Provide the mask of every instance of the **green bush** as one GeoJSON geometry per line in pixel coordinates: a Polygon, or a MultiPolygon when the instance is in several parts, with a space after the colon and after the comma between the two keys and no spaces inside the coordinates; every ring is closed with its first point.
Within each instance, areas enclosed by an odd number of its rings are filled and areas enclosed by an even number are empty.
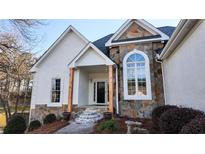
{"type": "Polygon", "coordinates": [[[56,121],[57,118],[56,118],[55,114],[49,114],[44,118],[43,122],[44,124],[48,124],[53,122],[56,121]]]}
{"type": "Polygon", "coordinates": [[[162,105],[164,106],[159,106],[154,109],[153,108],[152,115],[152,119],[154,126],[154,127],[158,128],[159,126],[159,120],[161,115],[165,112],[171,109],[175,109],[179,107],[172,105],[162,105]]]}
{"type": "Polygon", "coordinates": [[[7,125],[4,129],[4,132],[2,133],[7,134],[23,134],[25,132],[26,128],[26,124],[25,120],[22,116],[18,115],[14,115],[9,121],[7,125]]]}
{"type": "Polygon", "coordinates": [[[191,120],[189,123],[182,127],[181,132],[180,130],[180,134],[205,134],[205,116],[199,116],[201,117],[196,117],[196,118],[191,120]]]}
{"type": "Polygon", "coordinates": [[[160,124],[159,122],[160,128],[161,133],[170,134],[177,134],[181,131],[182,127],[186,125],[188,123],[193,119],[200,116],[202,116],[205,114],[202,111],[196,110],[189,108],[175,108],[177,109],[172,109],[167,111],[161,115],[160,120],[160,124]]]}
{"type": "Polygon", "coordinates": [[[118,130],[118,126],[116,122],[113,120],[109,120],[102,122],[99,126],[99,130],[101,131],[105,131],[103,130],[108,131],[117,131],[118,130]]]}
{"type": "Polygon", "coordinates": [[[29,126],[28,131],[32,131],[36,129],[41,127],[41,122],[38,120],[33,120],[35,121],[31,121],[29,126]]]}

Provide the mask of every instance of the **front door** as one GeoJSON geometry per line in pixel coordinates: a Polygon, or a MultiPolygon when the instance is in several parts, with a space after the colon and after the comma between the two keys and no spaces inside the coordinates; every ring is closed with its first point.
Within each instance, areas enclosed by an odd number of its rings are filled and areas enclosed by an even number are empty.
{"type": "Polygon", "coordinates": [[[97,82],[97,103],[105,103],[105,82],[97,82]]]}
{"type": "Polygon", "coordinates": [[[97,104],[105,104],[106,102],[106,90],[107,88],[106,81],[95,81],[94,84],[94,102],[97,104]]]}

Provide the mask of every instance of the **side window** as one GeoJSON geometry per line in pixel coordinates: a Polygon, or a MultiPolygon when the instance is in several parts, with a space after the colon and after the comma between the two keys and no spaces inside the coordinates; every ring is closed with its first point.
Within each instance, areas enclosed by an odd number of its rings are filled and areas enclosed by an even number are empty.
{"type": "Polygon", "coordinates": [[[61,86],[61,79],[52,79],[52,93],[51,102],[54,103],[59,103],[60,101],[61,86]]]}

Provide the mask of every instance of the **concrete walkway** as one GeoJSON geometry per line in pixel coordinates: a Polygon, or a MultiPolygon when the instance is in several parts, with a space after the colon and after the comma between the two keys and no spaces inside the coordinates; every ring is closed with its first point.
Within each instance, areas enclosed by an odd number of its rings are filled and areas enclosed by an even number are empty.
{"type": "Polygon", "coordinates": [[[76,122],[72,121],[71,121],[69,125],[57,131],[55,134],[88,134],[92,133],[93,129],[93,128],[95,124],[91,123],[92,124],[77,124],[76,122]]]}

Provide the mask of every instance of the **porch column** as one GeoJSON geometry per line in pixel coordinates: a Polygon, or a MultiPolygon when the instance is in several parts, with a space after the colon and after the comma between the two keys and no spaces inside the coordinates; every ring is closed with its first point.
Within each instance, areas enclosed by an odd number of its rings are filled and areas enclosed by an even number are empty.
{"type": "Polygon", "coordinates": [[[109,66],[109,112],[113,113],[113,106],[114,108],[113,103],[113,65],[109,65],[108,68],[109,66]]]}
{"type": "Polygon", "coordinates": [[[73,98],[73,88],[74,74],[74,68],[70,68],[69,73],[69,86],[68,101],[68,112],[72,112],[73,98]]]}

